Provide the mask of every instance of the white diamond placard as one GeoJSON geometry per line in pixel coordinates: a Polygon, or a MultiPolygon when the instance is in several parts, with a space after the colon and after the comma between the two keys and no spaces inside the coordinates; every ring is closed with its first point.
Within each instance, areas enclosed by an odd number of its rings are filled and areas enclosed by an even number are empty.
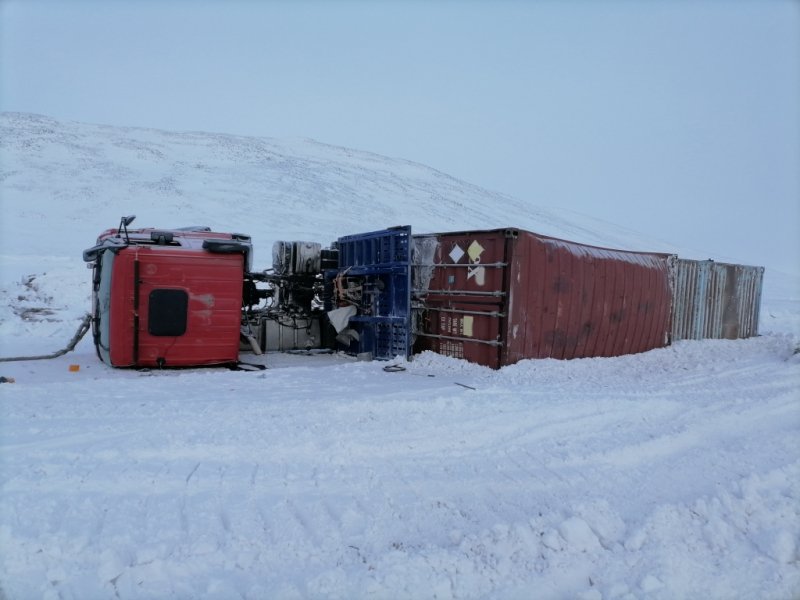
{"type": "Polygon", "coordinates": [[[465,251],[461,247],[456,244],[450,252],[449,255],[453,263],[458,263],[465,254],[465,251]]]}

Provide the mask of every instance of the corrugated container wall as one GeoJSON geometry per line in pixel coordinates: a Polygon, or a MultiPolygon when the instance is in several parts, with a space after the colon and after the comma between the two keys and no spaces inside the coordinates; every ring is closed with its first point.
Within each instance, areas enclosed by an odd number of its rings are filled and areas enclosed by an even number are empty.
{"type": "Polygon", "coordinates": [[[415,351],[429,350],[496,368],[530,358],[572,358],[623,355],[665,346],[669,342],[671,300],[669,255],[620,251],[579,244],[515,229],[436,234],[414,237],[412,260],[415,351]]]}
{"type": "Polygon", "coordinates": [[[672,340],[715,338],[735,339],[756,336],[758,332],[758,320],[764,268],[740,265],[682,259],[674,259],[671,263],[673,296],[672,340]]]}

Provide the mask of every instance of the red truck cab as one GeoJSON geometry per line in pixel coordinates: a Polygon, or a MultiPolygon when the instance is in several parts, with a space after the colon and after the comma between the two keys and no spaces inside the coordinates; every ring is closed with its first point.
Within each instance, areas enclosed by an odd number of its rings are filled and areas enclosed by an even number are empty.
{"type": "Polygon", "coordinates": [[[183,367],[235,363],[238,359],[242,310],[243,282],[253,249],[248,235],[213,232],[204,227],[169,230],[141,229],[128,231],[124,218],[120,228],[107,230],[98,237],[97,244],[84,252],[84,260],[93,265],[93,335],[97,353],[102,361],[114,367],[183,367]]]}

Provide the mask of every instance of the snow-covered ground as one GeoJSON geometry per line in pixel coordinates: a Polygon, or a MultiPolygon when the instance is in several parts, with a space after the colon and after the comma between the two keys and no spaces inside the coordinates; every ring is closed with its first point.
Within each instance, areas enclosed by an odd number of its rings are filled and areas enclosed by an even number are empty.
{"type": "MultiPolygon", "coordinates": [[[[75,352],[52,360],[0,363],[0,375],[17,380],[0,386],[0,598],[501,598],[769,598],[800,598],[800,298],[796,279],[770,271],[768,264],[759,338],[686,342],[635,356],[569,361],[527,361],[496,371],[428,353],[397,363],[406,370],[386,373],[385,364],[332,355],[266,355],[266,372],[233,372],[217,369],[134,371],[110,369],[97,360],[90,340],[84,338],[75,352]]],[[[0,356],[50,352],[65,346],[89,305],[89,277],[79,253],[124,213],[138,213],[137,226],[207,225],[253,234],[257,266],[267,267],[272,240],[285,239],[328,241],[342,235],[406,222],[421,231],[514,225],[583,242],[650,250],[670,248],[606,224],[525,205],[411,163],[318,144],[203,134],[183,134],[84,125],[19,114],[1,116],[2,224],[0,247],[0,356]]]]}

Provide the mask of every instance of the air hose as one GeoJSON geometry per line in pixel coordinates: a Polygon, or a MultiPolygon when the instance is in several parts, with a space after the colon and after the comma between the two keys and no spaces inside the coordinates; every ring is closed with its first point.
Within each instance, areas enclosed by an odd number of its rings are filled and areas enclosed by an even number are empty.
{"type": "Polygon", "coordinates": [[[83,338],[90,328],[92,320],[92,314],[86,314],[75,334],[66,347],[54,353],[45,355],[14,357],[0,358],[0,362],[24,361],[43,360],[55,358],[65,354],[73,350],[79,341],[83,338]]]}

